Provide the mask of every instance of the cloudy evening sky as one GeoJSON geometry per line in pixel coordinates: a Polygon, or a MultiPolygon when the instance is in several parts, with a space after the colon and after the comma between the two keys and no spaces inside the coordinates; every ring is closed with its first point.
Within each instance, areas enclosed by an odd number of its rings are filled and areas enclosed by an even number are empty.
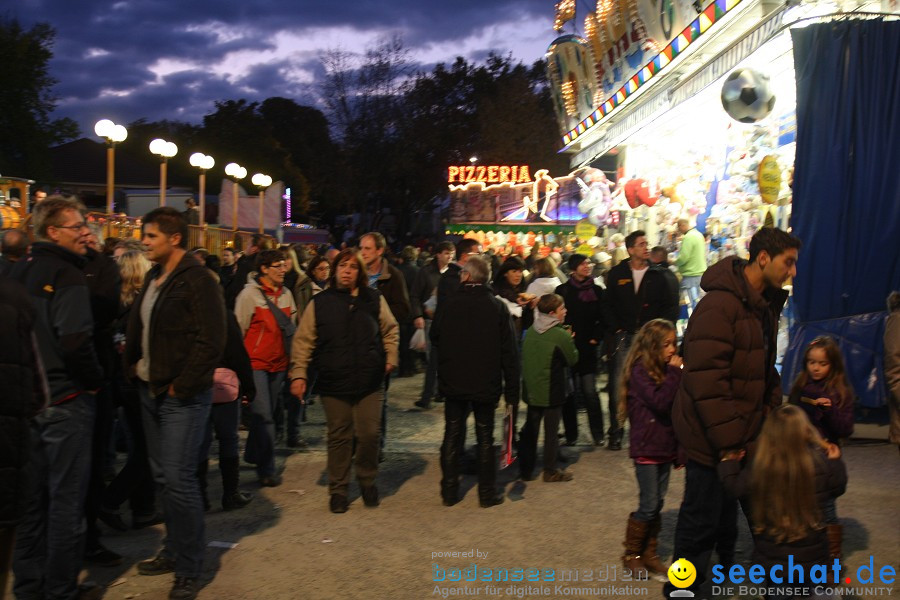
{"type": "Polygon", "coordinates": [[[50,73],[60,81],[54,90],[59,99],[56,116],[70,116],[78,122],[84,135],[92,135],[93,122],[104,117],[124,124],[140,118],[199,122],[203,115],[212,112],[214,100],[240,99],[261,100],[275,95],[291,98],[302,104],[318,105],[319,86],[323,73],[319,54],[333,48],[358,53],[386,36],[400,33],[413,61],[426,71],[438,62],[451,62],[458,55],[480,63],[491,49],[529,64],[540,57],[555,36],[552,28],[554,5],[552,0],[458,0],[450,1],[410,0],[296,0],[216,0],[16,0],[7,13],[27,28],[39,21],[47,21],[58,31],[50,73]]]}

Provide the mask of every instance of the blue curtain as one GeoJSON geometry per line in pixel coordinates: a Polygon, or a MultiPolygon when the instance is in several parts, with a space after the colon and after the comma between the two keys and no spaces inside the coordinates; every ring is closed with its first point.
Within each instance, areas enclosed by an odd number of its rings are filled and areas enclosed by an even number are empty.
{"type": "Polygon", "coordinates": [[[797,139],[792,220],[793,233],[803,240],[793,298],[796,319],[784,364],[785,381],[791,381],[800,369],[805,346],[817,335],[830,335],[839,341],[851,374],[851,382],[863,406],[876,407],[885,404],[886,396],[882,368],[882,339],[886,297],[891,290],[900,288],[900,57],[900,22],[877,20],[841,20],[792,30],[797,91],[797,139]]]}

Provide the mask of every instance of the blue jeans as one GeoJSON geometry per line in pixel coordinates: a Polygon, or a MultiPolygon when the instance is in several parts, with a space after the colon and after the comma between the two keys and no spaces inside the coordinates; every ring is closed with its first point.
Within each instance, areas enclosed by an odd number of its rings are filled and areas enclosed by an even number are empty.
{"type": "Polygon", "coordinates": [[[201,463],[207,458],[212,441],[214,431],[219,443],[219,458],[237,458],[239,454],[239,431],[241,402],[238,400],[225,403],[215,403],[211,405],[210,419],[208,421],[204,441],[199,457],[201,463]]]}
{"type": "Polygon", "coordinates": [[[639,508],[634,514],[635,519],[644,522],[653,521],[661,512],[667,491],[672,463],[656,464],[639,464],[635,461],[635,473],[639,488],[639,508]]]}
{"type": "Polygon", "coordinates": [[[49,407],[32,419],[30,435],[29,494],[28,508],[24,519],[17,527],[13,563],[15,578],[13,592],[17,599],[67,599],[76,597],[78,578],[82,563],[85,527],[84,503],[90,476],[92,438],[95,415],[95,399],[92,394],[83,393],[67,402],[49,407]]]}
{"type": "MultiPolygon", "coordinates": [[[[727,494],[719,480],[716,469],[689,459],[686,466],[685,488],[676,526],[673,556],[686,559],[694,565],[697,573],[696,580],[688,589],[696,594],[705,580],[712,552],[715,548],[719,556],[719,562],[728,568],[732,564],[737,530],[738,501],[727,494]]],[[[668,581],[664,587],[664,595],[668,598],[675,589],[668,581]]]]}
{"type": "Polygon", "coordinates": [[[251,421],[247,441],[245,456],[248,462],[256,465],[257,475],[261,478],[275,475],[275,434],[274,411],[275,402],[281,392],[285,377],[285,372],[270,372],[258,370],[253,370],[253,377],[257,392],[255,398],[250,404],[251,414],[251,421]]]}
{"type": "Polygon", "coordinates": [[[680,290],[687,293],[690,304],[690,309],[693,310],[699,300],[701,290],[700,286],[701,276],[684,276],[680,284],[680,290]]]}
{"type": "Polygon", "coordinates": [[[182,577],[199,577],[202,570],[205,540],[204,508],[197,473],[197,467],[209,417],[212,397],[211,388],[191,398],[181,399],[164,394],[152,396],[147,385],[140,384],[145,434],[149,459],[154,478],[160,487],[166,530],[161,555],[175,561],[175,575],[182,577]]]}

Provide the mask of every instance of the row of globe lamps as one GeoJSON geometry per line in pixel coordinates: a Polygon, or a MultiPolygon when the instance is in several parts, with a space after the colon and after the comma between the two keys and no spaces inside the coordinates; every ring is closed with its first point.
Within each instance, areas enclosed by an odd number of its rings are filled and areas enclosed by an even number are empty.
{"type": "MultiPolygon", "coordinates": [[[[127,128],[106,118],[97,122],[94,129],[97,136],[105,139],[107,143],[107,213],[112,214],[114,210],[114,193],[115,145],[127,139],[127,128]]],[[[166,193],[167,161],[178,153],[177,144],[158,138],[150,142],[149,151],[160,158],[160,206],[166,206],[166,193]]],[[[206,172],[214,167],[216,161],[211,156],[196,152],[189,157],[190,166],[200,169],[199,182],[199,221],[202,227],[205,223],[205,180],[206,172]]],[[[247,169],[234,162],[225,165],[225,174],[233,179],[233,210],[232,229],[237,230],[238,182],[247,176],[247,169]]],[[[272,184],[272,178],[266,174],[256,173],[251,178],[251,183],[259,189],[259,232],[264,233],[263,213],[264,190],[272,184]]]]}

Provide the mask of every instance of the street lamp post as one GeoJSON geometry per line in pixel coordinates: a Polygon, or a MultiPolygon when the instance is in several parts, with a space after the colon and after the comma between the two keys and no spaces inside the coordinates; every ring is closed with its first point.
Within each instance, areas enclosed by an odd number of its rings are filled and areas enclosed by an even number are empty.
{"type": "Polygon", "coordinates": [[[264,209],[263,205],[264,197],[264,190],[272,184],[272,178],[266,174],[257,173],[252,176],[251,183],[259,188],[259,233],[264,233],[264,209]]]}
{"type": "Polygon", "coordinates": [[[206,242],[205,207],[205,179],[206,171],[212,168],[215,163],[213,157],[200,153],[193,153],[188,160],[191,165],[200,169],[199,182],[199,226],[201,227],[200,234],[200,244],[204,247],[206,242]]]}
{"type": "Polygon", "coordinates": [[[107,143],[107,213],[111,215],[114,211],[114,182],[115,144],[124,141],[127,137],[127,129],[122,125],[118,125],[107,119],[99,120],[95,125],[95,134],[106,139],[107,143]]]}
{"type": "Polygon", "coordinates": [[[246,177],[247,173],[247,169],[236,163],[229,163],[225,168],[225,173],[234,180],[233,193],[233,230],[237,232],[238,226],[238,181],[246,177]]]}
{"type": "Polygon", "coordinates": [[[167,160],[175,156],[178,150],[177,145],[171,142],[158,138],[150,142],[149,148],[152,153],[160,157],[160,206],[166,206],[166,192],[167,160]]]}

